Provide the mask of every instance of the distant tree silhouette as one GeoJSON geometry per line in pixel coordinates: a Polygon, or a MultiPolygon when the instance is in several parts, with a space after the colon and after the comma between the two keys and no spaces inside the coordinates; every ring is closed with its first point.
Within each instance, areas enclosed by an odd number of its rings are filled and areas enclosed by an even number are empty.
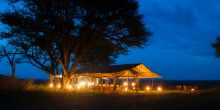
{"type": "Polygon", "coordinates": [[[55,55],[62,67],[63,75],[63,87],[67,84],[69,78],[73,77],[76,68],[79,64],[84,65],[89,65],[93,64],[100,65],[108,65],[114,62],[115,59],[121,54],[127,54],[129,48],[136,47],[142,47],[148,40],[152,33],[146,29],[142,21],[142,15],[138,13],[138,4],[136,0],[66,0],[11,0],[11,3],[21,1],[25,8],[21,9],[7,10],[9,11],[2,13],[0,17],[2,22],[10,27],[10,32],[1,34],[6,38],[12,39],[17,37],[17,41],[22,42],[26,45],[26,41],[30,44],[45,51],[45,47],[50,47],[52,54],[55,55]],[[30,41],[21,39],[31,39],[30,41]]]}
{"type": "Polygon", "coordinates": [[[6,47],[3,45],[1,45],[0,50],[0,54],[1,58],[7,58],[9,65],[10,63],[11,69],[11,77],[13,81],[15,78],[16,64],[21,63],[22,60],[21,59],[18,55],[19,55],[18,50],[17,48],[12,47],[8,46],[6,47]]]}
{"type": "Polygon", "coordinates": [[[215,48],[217,58],[218,57],[220,57],[220,37],[217,37],[215,42],[213,44],[212,42],[212,47],[215,48]]]}
{"type": "Polygon", "coordinates": [[[36,40],[30,39],[21,39],[19,40],[14,40],[10,42],[9,43],[17,47],[19,47],[19,52],[22,53],[23,57],[26,58],[25,62],[29,63],[38,68],[42,70],[43,70],[50,75],[49,81],[51,79],[54,74],[58,74],[58,69],[59,63],[54,51],[55,51],[50,44],[48,40],[48,42],[43,39],[34,39],[36,40]]]}

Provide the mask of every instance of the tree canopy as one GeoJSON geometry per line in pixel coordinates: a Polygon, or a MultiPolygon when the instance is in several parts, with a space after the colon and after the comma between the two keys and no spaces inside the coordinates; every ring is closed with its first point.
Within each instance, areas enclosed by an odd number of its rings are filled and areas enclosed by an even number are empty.
{"type": "MultiPolygon", "coordinates": [[[[127,54],[129,49],[135,47],[144,47],[152,33],[146,28],[143,22],[143,16],[138,11],[138,4],[136,0],[64,0],[11,0],[11,3],[16,3],[18,2],[23,5],[23,8],[13,8],[13,10],[8,10],[0,14],[0,20],[10,28],[10,31],[5,33],[1,33],[1,37],[9,40],[9,44],[20,47],[20,51],[24,53],[26,57],[31,59],[36,63],[42,64],[44,58],[49,59],[46,61],[52,61],[59,62],[62,68],[63,73],[63,83],[65,83],[68,78],[74,75],[74,71],[79,64],[84,65],[108,65],[114,63],[115,59],[121,54],[127,54]],[[34,57],[29,55],[35,55],[34,57]],[[53,57],[56,60],[52,60],[53,57]]],[[[45,63],[50,65],[53,63],[45,63]]]]}

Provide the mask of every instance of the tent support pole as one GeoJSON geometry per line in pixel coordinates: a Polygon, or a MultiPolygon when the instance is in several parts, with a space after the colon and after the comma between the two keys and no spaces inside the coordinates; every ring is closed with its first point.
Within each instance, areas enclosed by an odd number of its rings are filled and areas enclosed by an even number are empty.
{"type": "Polygon", "coordinates": [[[151,78],[151,85],[153,89],[153,78],[151,78]]]}
{"type": "Polygon", "coordinates": [[[128,82],[129,75],[128,73],[127,80],[127,88],[129,85],[129,80],[128,82]]]}
{"type": "Polygon", "coordinates": [[[139,79],[136,75],[135,80],[136,88],[135,89],[137,93],[139,89],[139,79]]]}
{"type": "Polygon", "coordinates": [[[101,91],[103,91],[103,78],[101,74],[101,91]]]}
{"type": "Polygon", "coordinates": [[[115,93],[117,86],[117,77],[113,77],[113,90],[115,93]]]}

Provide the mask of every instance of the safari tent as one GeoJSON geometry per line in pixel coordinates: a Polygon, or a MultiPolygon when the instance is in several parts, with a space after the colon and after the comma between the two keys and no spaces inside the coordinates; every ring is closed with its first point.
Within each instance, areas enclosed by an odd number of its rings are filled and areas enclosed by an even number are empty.
{"type": "Polygon", "coordinates": [[[76,72],[76,76],[85,76],[99,78],[114,78],[112,77],[121,78],[161,78],[161,76],[153,72],[143,64],[125,64],[121,65],[116,65],[100,68],[82,68],[77,70],[76,72]]]}
{"type": "MultiPolygon", "coordinates": [[[[74,77],[70,79],[69,85],[72,85],[69,87],[73,87],[78,89],[81,88],[100,88],[102,89],[100,90],[113,88],[113,90],[116,90],[117,88],[120,90],[124,89],[127,91],[129,88],[129,86],[132,87],[132,90],[137,90],[139,87],[139,79],[142,78],[148,78],[152,79],[152,86],[153,84],[153,78],[161,78],[161,76],[153,72],[143,64],[124,64],[122,65],[115,65],[104,67],[97,68],[93,67],[87,68],[81,68],[77,70],[76,71],[74,77]],[[118,82],[122,81],[124,82],[123,85],[121,85],[123,84],[118,82]],[[129,79],[131,83],[129,84],[129,79]]],[[[54,76],[55,84],[56,82],[58,83],[53,85],[56,85],[60,83],[60,82],[58,79],[62,78],[62,75],[56,76],[54,76]]]]}

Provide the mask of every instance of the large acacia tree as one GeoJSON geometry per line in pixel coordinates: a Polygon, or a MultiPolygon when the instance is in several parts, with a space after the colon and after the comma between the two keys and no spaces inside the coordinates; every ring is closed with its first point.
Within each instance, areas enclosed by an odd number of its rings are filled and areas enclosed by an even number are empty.
{"type": "Polygon", "coordinates": [[[136,47],[142,47],[148,40],[151,34],[145,27],[142,20],[143,16],[138,13],[138,4],[136,0],[10,0],[13,2],[19,2],[23,5],[22,9],[9,10],[1,14],[1,21],[10,27],[10,32],[1,35],[5,36],[10,39],[15,38],[20,42],[24,41],[19,38],[30,39],[29,44],[32,44],[41,49],[49,46],[53,53],[56,57],[62,67],[63,82],[64,86],[67,84],[69,78],[73,77],[76,67],[80,64],[88,64],[95,63],[99,65],[113,63],[115,59],[118,55],[127,53],[129,48],[136,47]],[[34,43],[40,40],[42,43],[34,43]],[[47,44],[46,46],[42,46],[42,44],[47,44]]]}
{"type": "Polygon", "coordinates": [[[218,57],[220,57],[220,37],[217,37],[215,42],[213,43],[212,44],[213,48],[215,48],[217,58],[218,57]]]}

